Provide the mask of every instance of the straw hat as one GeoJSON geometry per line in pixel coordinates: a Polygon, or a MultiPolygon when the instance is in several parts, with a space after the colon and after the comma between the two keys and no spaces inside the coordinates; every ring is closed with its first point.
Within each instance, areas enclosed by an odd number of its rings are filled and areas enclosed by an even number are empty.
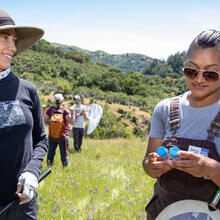
{"type": "Polygon", "coordinates": [[[15,29],[16,31],[16,38],[17,36],[16,44],[16,48],[17,50],[15,55],[19,54],[24,51],[30,47],[36,42],[43,36],[44,32],[42,29],[34,27],[24,26],[16,26],[15,23],[8,13],[4,11],[4,10],[0,8],[0,31],[2,30],[15,29]]]}

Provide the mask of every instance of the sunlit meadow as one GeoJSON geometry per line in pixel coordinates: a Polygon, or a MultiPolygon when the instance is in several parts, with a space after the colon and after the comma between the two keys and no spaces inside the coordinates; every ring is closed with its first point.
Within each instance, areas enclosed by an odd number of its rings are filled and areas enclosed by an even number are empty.
{"type": "MultiPolygon", "coordinates": [[[[62,168],[58,148],[55,159],[55,165],[51,167],[52,173],[39,184],[38,192],[39,214],[39,220],[48,220],[52,219],[63,220],[74,219],[78,220],[83,219],[89,220],[96,219],[146,219],[145,206],[152,193],[154,180],[147,176],[144,172],[142,166],[142,160],[146,150],[146,142],[139,139],[124,139],[94,140],[85,138],[83,141],[82,152],[76,154],[73,150],[73,145],[71,139],[69,156],[70,164],[68,168],[62,168]]],[[[43,162],[43,170],[47,169],[46,161],[43,162]]]]}

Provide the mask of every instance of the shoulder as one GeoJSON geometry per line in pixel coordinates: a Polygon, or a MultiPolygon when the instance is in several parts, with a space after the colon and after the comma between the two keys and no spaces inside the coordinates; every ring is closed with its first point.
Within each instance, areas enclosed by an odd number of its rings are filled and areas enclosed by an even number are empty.
{"type": "Polygon", "coordinates": [[[24,87],[30,90],[36,91],[38,89],[36,87],[32,82],[19,78],[20,84],[24,87]]]}
{"type": "Polygon", "coordinates": [[[76,108],[76,107],[75,103],[74,105],[69,108],[73,109],[76,108]]]}
{"type": "Polygon", "coordinates": [[[171,100],[174,99],[178,98],[180,99],[180,103],[183,103],[184,98],[185,100],[186,93],[183,93],[183,94],[176,96],[164,99],[157,104],[154,110],[153,116],[154,115],[160,115],[166,117],[169,115],[171,100]]]}
{"type": "Polygon", "coordinates": [[[63,107],[62,110],[63,108],[63,114],[66,115],[70,113],[68,109],[63,107]]]}
{"type": "Polygon", "coordinates": [[[184,103],[186,100],[188,92],[186,92],[177,96],[172,97],[164,99],[157,104],[156,107],[159,108],[166,108],[170,106],[171,100],[175,99],[179,99],[180,101],[180,103],[184,103]]]}
{"type": "Polygon", "coordinates": [[[165,99],[164,99],[157,104],[154,110],[154,114],[155,112],[160,113],[161,113],[165,111],[168,112],[170,107],[171,99],[173,98],[167,98],[165,99]]]}
{"type": "Polygon", "coordinates": [[[81,103],[81,108],[84,109],[86,109],[86,106],[82,104],[81,103]]]}
{"type": "Polygon", "coordinates": [[[46,114],[51,114],[52,113],[52,109],[55,107],[49,107],[46,112],[46,114]]]}
{"type": "Polygon", "coordinates": [[[37,88],[33,83],[23,79],[19,78],[19,91],[23,93],[24,94],[29,94],[30,98],[34,101],[39,102],[40,100],[39,94],[37,88]]]}

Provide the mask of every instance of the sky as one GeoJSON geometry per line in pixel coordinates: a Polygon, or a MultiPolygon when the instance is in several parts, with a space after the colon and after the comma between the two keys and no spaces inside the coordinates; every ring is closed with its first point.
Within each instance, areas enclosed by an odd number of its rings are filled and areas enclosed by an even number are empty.
{"type": "Polygon", "coordinates": [[[205,30],[212,29],[220,30],[220,0],[39,0],[35,1],[27,0],[8,0],[2,1],[0,7],[7,11],[14,20],[16,25],[27,26],[35,26],[44,29],[45,33],[43,39],[51,43],[59,43],[77,47],[91,51],[102,50],[108,53],[114,54],[135,53],[143,54],[153,58],[163,59],[167,59],[170,55],[187,50],[190,43],[199,33],[205,30]]]}

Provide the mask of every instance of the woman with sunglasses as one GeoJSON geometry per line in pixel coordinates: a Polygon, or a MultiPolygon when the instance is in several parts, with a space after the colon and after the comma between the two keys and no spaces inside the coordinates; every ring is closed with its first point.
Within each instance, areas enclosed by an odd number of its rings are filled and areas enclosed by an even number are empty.
{"type": "MultiPolygon", "coordinates": [[[[154,188],[154,193],[146,208],[149,220],[155,219],[164,208],[173,203],[181,200],[188,199],[199,200],[205,202],[210,203],[215,195],[217,189],[220,184],[220,32],[215,30],[209,30],[201,33],[193,40],[186,54],[185,64],[183,70],[189,89],[189,91],[179,96],[162,100],[156,107],[153,113],[147,151],[143,163],[143,167],[146,173],[150,176],[157,179],[154,188]],[[174,160],[166,160],[160,157],[156,152],[158,146],[164,146],[169,150],[172,146],[176,146],[181,150],[177,153],[178,159],[174,160]]],[[[173,220],[210,219],[205,213],[186,213],[170,218],[173,220]]],[[[220,209],[220,202],[216,207],[220,209]]]]}

